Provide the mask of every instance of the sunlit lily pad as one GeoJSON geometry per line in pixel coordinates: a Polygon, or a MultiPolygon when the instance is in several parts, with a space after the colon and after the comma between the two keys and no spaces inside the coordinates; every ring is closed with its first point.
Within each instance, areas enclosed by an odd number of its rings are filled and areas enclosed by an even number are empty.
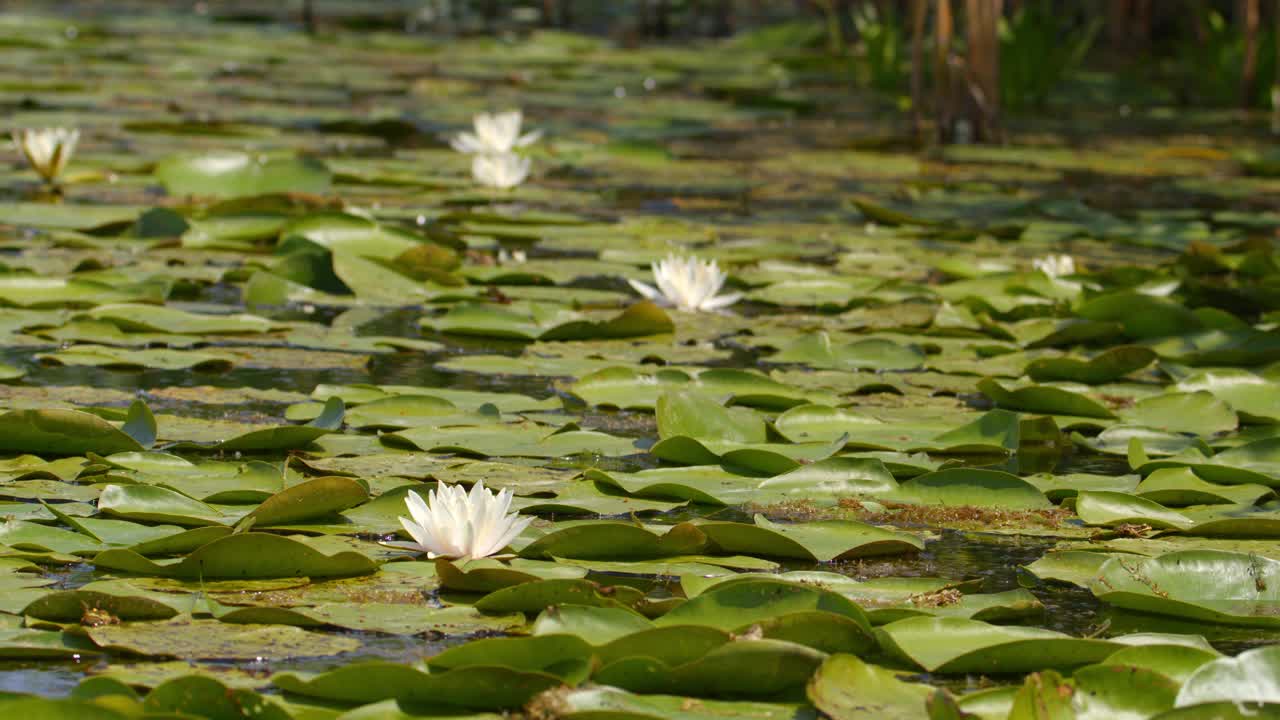
{"type": "Polygon", "coordinates": [[[1089,587],[1101,599],[1111,604],[1129,609],[1176,616],[1200,621],[1261,627],[1280,627],[1280,562],[1266,557],[1211,550],[1195,550],[1168,554],[1155,558],[1115,556],[1102,565],[1089,587]]]}
{"type": "Polygon", "coordinates": [[[300,192],[323,193],[329,189],[330,173],[321,163],[313,159],[290,157],[272,157],[244,153],[222,152],[214,154],[172,157],[162,162],[156,167],[156,175],[170,194],[227,197],[249,196],[275,192],[300,192]]]}
{"type": "Polygon", "coordinates": [[[1119,646],[1110,641],[1074,638],[1057,632],[1037,628],[996,626],[981,622],[958,618],[919,617],[900,620],[876,630],[882,646],[889,654],[931,672],[958,673],[970,672],[997,673],[1023,672],[1052,667],[1071,668],[1101,661],[1119,646]]]}
{"type": "Polygon", "coordinates": [[[827,659],[809,683],[807,694],[811,702],[828,716],[841,720],[860,718],[917,718],[925,708],[925,700],[931,693],[926,685],[904,682],[890,670],[866,663],[854,655],[838,654],[827,659]]]}

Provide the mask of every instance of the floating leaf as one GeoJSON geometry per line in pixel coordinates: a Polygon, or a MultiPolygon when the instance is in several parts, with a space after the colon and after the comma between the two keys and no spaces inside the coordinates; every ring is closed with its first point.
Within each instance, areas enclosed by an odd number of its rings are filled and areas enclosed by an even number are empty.
{"type": "Polygon", "coordinates": [[[408,666],[385,661],[369,661],[353,664],[321,674],[277,673],[272,679],[273,684],[288,692],[321,699],[351,703],[371,703],[386,699],[394,699],[403,703],[477,709],[502,709],[522,706],[540,692],[561,685],[561,679],[554,675],[523,671],[502,667],[467,667],[440,673],[427,673],[408,666]]]}
{"type": "Polygon", "coordinates": [[[764,420],[747,408],[727,408],[704,394],[686,390],[666,392],[657,400],[656,411],[659,439],[683,436],[703,440],[711,440],[741,443],[763,443],[766,439],[764,420]]]}
{"type": "Polygon", "coordinates": [[[1228,702],[1238,707],[1253,703],[1273,705],[1280,704],[1280,683],[1276,683],[1280,675],[1280,648],[1273,646],[1244,651],[1236,658],[1221,658],[1200,666],[1183,684],[1176,697],[1176,706],[1182,708],[1218,702],[1228,702]]]}
{"type": "Polygon", "coordinates": [[[1026,481],[1014,475],[1000,471],[968,468],[954,468],[924,474],[906,481],[887,496],[893,499],[907,502],[953,506],[964,505],[1018,509],[1045,509],[1053,506],[1042,492],[1026,481]]]}
{"type": "Polygon", "coordinates": [[[224,524],[231,520],[215,508],[177,492],[160,486],[140,485],[108,485],[99,497],[98,506],[100,512],[129,519],[193,526],[224,524]]]}
{"type": "Polygon", "coordinates": [[[1058,415],[1108,419],[1116,417],[1111,411],[1095,401],[1083,395],[1056,387],[1045,385],[1035,385],[1009,390],[992,378],[986,378],[978,383],[978,389],[998,405],[1009,409],[1058,415]]]}
{"type": "Polygon", "coordinates": [[[853,521],[823,521],[801,524],[774,523],[761,515],[755,515],[755,524],[719,522],[709,522],[696,526],[718,547],[726,553],[758,554],[770,557],[783,557],[825,562],[833,560],[903,553],[923,549],[923,542],[913,535],[853,521]]]}
{"type": "Polygon", "coordinates": [[[494,613],[512,612],[537,613],[550,606],[570,604],[612,608],[627,608],[641,601],[643,593],[625,586],[610,586],[584,579],[552,579],[519,584],[492,592],[476,602],[475,607],[485,612],[494,613]]]}
{"type": "Polygon", "coordinates": [[[720,584],[665,614],[655,622],[660,627],[684,625],[703,625],[734,632],[743,632],[758,625],[764,636],[801,643],[828,652],[864,652],[874,644],[868,620],[861,608],[837,593],[771,579],[745,578],[720,584]]]}
{"type": "Polygon", "coordinates": [[[467,304],[454,307],[440,319],[429,323],[439,332],[452,334],[524,340],[577,340],[637,337],[671,332],[674,327],[670,318],[661,308],[649,301],[642,301],[631,306],[618,315],[598,320],[560,306],[532,303],[524,307],[467,304]]]}
{"type": "Polygon", "coordinates": [[[901,345],[890,340],[876,338],[856,341],[840,347],[834,347],[828,334],[820,331],[784,348],[768,359],[773,362],[798,362],[817,368],[828,368],[848,370],[868,369],[873,370],[909,370],[918,368],[924,363],[925,355],[919,348],[909,345],[901,345]]]}
{"type": "Polygon", "coordinates": [[[1236,429],[1238,423],[1236,415],[1227,404],[1206,391],[1191,393],[1166,393],[1142,399],[1131,408],[1120,413],[1125,421],[1161,430],[1190,433],[1208,437],[1236,429]]]}
{"type": "Polygon", "coordinates": [[[890,670],[866,663],[854,655],[836,654],[826,660],[808,684],[807,695],[810,701],[827,716],[835,720],[884,718],[905,720],[920,717],[930,690],[926,685],[903,682],[890,670]]]}
{"type": "Polygon", "coordinates": [[[361,482],[351,478],[330,476],[311,479],[280,492],[264,501],[244,518],[244,523],[252,522],[253,526],[262,527],[295,523],[326,517],[361,503],[368,499],[368,488],[361,482]]]}
{"type": "Polygon", "coordinates": [[[1210,550],[1192,550],[1167,554],[1154,558],[1115,556],[1100,567],[1089,587],[1102,601],[1124,608],[1191,619],[1196,621],[1260,627],[1280,627],[1280,561],[1257,555],[1210,550]]]}
{"type": "Polygon", "coordinates": [[[565,717],[607,717],[621,719],[648,720],[655,718],[669,718],[673,720],[692,720],[690,713],[696,712],[727,718],[739,717],[760,720],[795,720],[796,706],[789,704],[770,704],[761,702],[717,700],[666,695],[632,694],[617,688],[605,686],[594,686],[556,693],[556,699],[565,717]]]}
{"type": "Polygon", "coordinates": [[[781,641],[767,640],[742,640],[723,644],[695,660],[670,667],[656,658],[645,656],[624,657],[601,667],[594,676],[595,681],[635,692],[650,693],[710,695],[717,697],[774,697],[800,689],[825,658],[825,654],[802,645],[781,641]]]}
{"type": "Polygon", "coordinates": [[[56,456],[81,455],[90,452],[102,455],[146,449],[133,436],[95,415],[78,410],[47,409],[43,410],[13,410],[0,415],[0,450],[12,452],[26,452],[56,456]]]}
{"type": "Polygon", "coordinates": [[[1067,381],[1096,385],[1116,381],[1131,373],[1144,368],[1156,359],[1156,353],[1147,348],[1138,346],[1116,346],[1108,349],[1085,361],[1069,357],[1036,359],[1027,365],[1024,373],[1037,382],[1067,381]]]}
{"type": "Polygon", "coordinates": [[[914,617],[894,622],[876,630],[885,652],[930,672],[955,673],[1000,673],[1025,672],[1048,668],[1067,669],[1101,661],[1119,646],[1109,641],[1073,638],[1064,634],[1039,628],[1021,627],[1003,627],[961,618],[914,617]]]}
{"type": "Polygon", "coordinates": [[[157,165],[155,173],[168,194],[178,196],[244,197],[279,192],[300,192],[322,194],[329,190],[331,175],[322,163],[310,158],[262,155],[224,151],[201,155],[177,156],[165,159],[157,165]]]}
{"type": "Polygon", "coordinates": [[[131,550],[117,549],[104,551],[93,558],[93,563],[98,567],[136,574],[192,579],[201,578],[341,577],[371,573],[377,564],[365,555],[350,550],[328,555],[298,540],[264,533],[243,533],[221,537],[200,547],[177,562],[156,563],[131,550]]]}
{"type": "Polygon", "coordinates": [[[157,686],[146,697],[144,707],[148,712],[202,715],[208,717],[251,717],[263,720],[287,720],[291,717],[288,712],[252,690],[231,688],[213,678],[198,676],[189,676],[174,679],[157,686]]]}
{"type": "Polygon", "coordinates": [[[320,634],[285,625],[227,625],[214,620],[192,620],[181,618],[163,622],[136,622],[101,626],[88,629],[88,636],[100,647],[153,656],[198,659],[255,660],[261,658],[285,658],[331,655],[356,649],[360,644],[354,638],[320,634]]]}

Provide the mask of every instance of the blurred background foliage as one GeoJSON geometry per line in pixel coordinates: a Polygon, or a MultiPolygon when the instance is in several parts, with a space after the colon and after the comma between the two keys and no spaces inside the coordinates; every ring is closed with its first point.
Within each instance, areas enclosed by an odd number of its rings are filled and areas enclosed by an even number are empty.
{"type": "MultiPolygon", "coordinates": [[[[1276,78],[1280,0],[285,0],[83,0],[54,3],[82,14],[183,10],[224,22],[270,22],[299,25],[321,34],[338,30],[392,31],[443,36],[519,36],[542,31],[591,35],[625,46],[727,42],[768,54],[780,69],[772,79],[833,63],[853,85],[873,89],[912,113],[917,130],[948,140],[1000,139],[1000,114],[1047,112],[1054,104],[1082,102],[1150,103],[1204,107],[1270,108],[1280,103],[1280,88],[1276,78]]],[[[10,0],[7,6],[50,9],[48,0],[10,0]]]]}

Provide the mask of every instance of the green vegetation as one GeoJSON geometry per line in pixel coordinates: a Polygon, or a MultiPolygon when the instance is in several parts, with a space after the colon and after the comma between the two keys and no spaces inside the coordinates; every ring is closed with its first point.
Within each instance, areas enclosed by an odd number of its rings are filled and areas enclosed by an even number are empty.
{"type": "MultiPolygon", "coordinates": [[[[0,188],[0,716],[20,718],[738,718],[1222,718],[1275,716],[1280,665],[1280,254],[1273,137],[1257,117],[1119,95],[1092,21],[1054,24],[1050,3],[1024,2],[999,35],[1005,105],[1004,144],[928,146],[892,102],[910,76],[910,13],[862,5],[834,59],[829,41],[848,4],[828,2],[827,12],[727,39],[665,44],[533,28],[530,21],[457,11],[447,35],[387,29],[383,5],[316,4],[316,35],[234,8],[58,17],[16,12],[0,16],[0,92],[17,135],[0,188]]],[[[706,3],[669,3],[665,22],[707,16],[706,3]]]]}

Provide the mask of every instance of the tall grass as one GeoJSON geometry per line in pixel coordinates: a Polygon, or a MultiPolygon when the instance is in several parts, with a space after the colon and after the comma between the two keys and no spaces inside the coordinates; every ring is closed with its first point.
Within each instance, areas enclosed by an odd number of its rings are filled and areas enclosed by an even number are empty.
{"type": "Polygon", "coordinates": [[[1194,103],[1225,106],[1243,103],[1255,107],[1266,107],[1270,105],[1269,91],[1276,78],[1276,33],[1274,29],[1263,29],[1258,32],[1256,59],[1252,86],[1245,88],[1245,71],[1247,51],[1246,35],[1231,25],[1221,13],[1205,6],[1201,20],[1204,31],[1201,38],[1187,37],[1175,47],[1177,70],[1184,93],[1184,100],[1194,103]]]}
{"type": "Polygon", "coordinates": [[[1000,29],[1001,91],[1004,107],[1011,110],[1043,107],[1050,93],[1072,72],[1080,67],[1103,25],[1102,19],[1094,18],[1083,26],[1065,29],[1062,14],[1056,11],[1051,0],[1028,0],[1010,17],[1002,20],[1000,29]]]}
{"type": "Polygon", "coordinates": [[[907,49],[907,40],[904,26],[890,4],[884,13],[874,3],[864,3],[855,7],[852,13],[853,25],[861,42],[863,65],[866,71],[866,83],[878,91],[891,93],[903,90],[906,77],[905,65],[907,49]]]}

